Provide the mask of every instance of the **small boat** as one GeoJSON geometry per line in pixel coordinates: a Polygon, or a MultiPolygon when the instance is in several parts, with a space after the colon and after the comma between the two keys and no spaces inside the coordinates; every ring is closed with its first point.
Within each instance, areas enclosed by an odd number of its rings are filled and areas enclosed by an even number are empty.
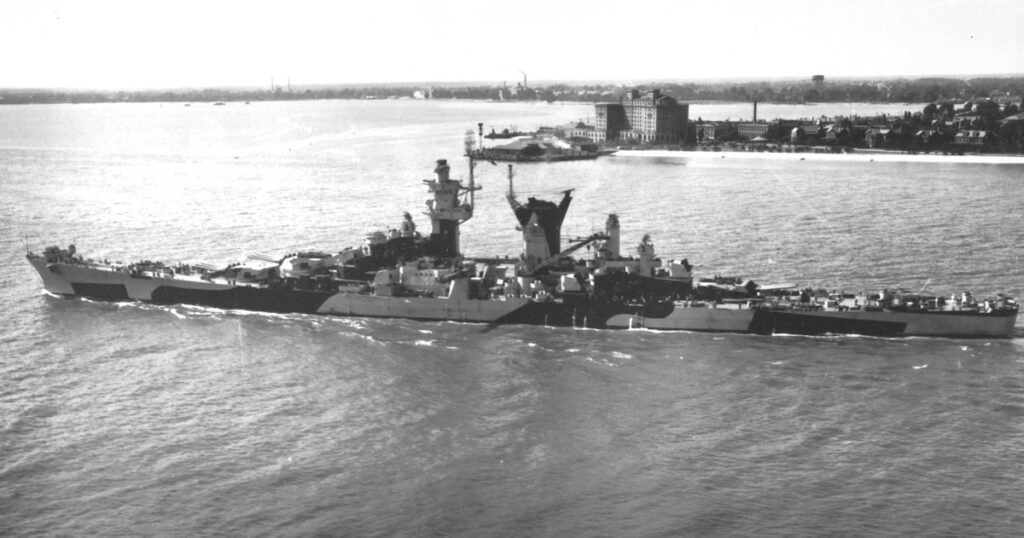
{"type": "Polygon", "coordinates": [[[493,128],[491,132],[484,136],[484,138],[491,139],[508,139],[520,136],[524,136],[528,134],[517,130],[511,130],[506,128],[499,132],[495,132],[493,128]]]}

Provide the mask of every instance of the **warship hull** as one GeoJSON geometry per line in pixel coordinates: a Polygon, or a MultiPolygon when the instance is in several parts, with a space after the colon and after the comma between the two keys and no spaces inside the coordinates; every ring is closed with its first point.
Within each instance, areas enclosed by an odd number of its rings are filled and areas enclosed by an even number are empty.
{"type": "Polygon", "coordinates": [[[41,259],[29,258],[30,262],[40,275],[47,291],[55,295],[105,301],[134,301],[160,305],[190,305],[232,310],[243,310],[260,312],[338,315],[344,316],[401,318],[436,321],[454,321],[486,323],[509,317],[516,311],[534,302],[526,298],[505,298],[501,300],[481,300],[465,298],[380,296],[345,291],[333,292],[224,283],[181,277],[133,275],[125,271],[76,263],[48,263],[41,259]]]}
{"type": "Polygon", "coordinates": [[[199,264],[173,266],[146,260],[126,264],[82,258],[73,247],[47,246],[40,256],[30,252],[25,256],[39,274],[47,291],[55,295],[109,301],[136,301],[160,305],[191,305],[231,310],[483,323],[488,325],[523,324],[611,329],[638,329],[802,335],[843,334],[882,336],[1011,337],[1019,308],[1016,301],[1004,295],[978,300],[966,292],[948,298],[886,290],[876,294],[849,295],[802,289],[792,285],[763,286],[737,277],[693,278],[690,262],[659,259],[648,234],[638,245],[635,256],[621,256],[618,216],[609,214],[604,231],[573,240],[573,246],[561,247],[561,226],[572,199],[569,189],[558,204],[530,197],[525,204],[518,201],[513,190],[511,166],[507,198],[524,238],[520,258],[471,259],[461,255],[459,226],[473,216],[476,186],[473,174],[474,159],[470,153],[469,184],[451,178],[447,160],[437,160],[434,179],[422,180],[432,198],[426,201],[432,229],[428,235],[420,234],[408,212],[399,227],[370,233],[359,248],[350,247],[335,253],[308,251],[279,256],[253,255],[243,262],[222,266],[199,264]],[[582,260],[570,255],[584,247],[594,246],[593,259],[582,260]]]}
{"type": "Polygon", "coordinates": [[[845,334],[891,337],[908,336],[985,338],[1012,336],[1017,312],[1005,311],[985,312],[972,310],[915,312],[848,310],[820,310],[800,311],[676,301],[643,306],[598,302],[584,297],[573,300],[542,300],[530,297],[468,298],[456,293],[451,297],[415,297],[381,296],[351,291],[317,291],[209,281],[181,276],[139,275],[107,266],[77,262],[48,262],[37,256],[28,260],[39,274],[47,291],[54,295],[106,301],[133,301],[162,305],[191,305],[223,309],[276,313],[291,313],[481,323],[490,325],[517,324],[582,327],[604,329],[637,329],[740,333],[812,335],[845,334]]]}
{"type": "Polygon", "coordinates": [[[667,315],[649,316],[642,312],[616,315],[606,321],[607,328],[644,328],[658,330],[673,330],[808,335],[847,334],[886,337],[910,336],[975,338],[1008,337],[1012,335],[1016,321],[1016,313],[1009,311],[982,312],[973,310],[905,312],[886,310],[873,311],[861,310],[775,310],[768,308],[739,308],[675,305],[667,315]]]}

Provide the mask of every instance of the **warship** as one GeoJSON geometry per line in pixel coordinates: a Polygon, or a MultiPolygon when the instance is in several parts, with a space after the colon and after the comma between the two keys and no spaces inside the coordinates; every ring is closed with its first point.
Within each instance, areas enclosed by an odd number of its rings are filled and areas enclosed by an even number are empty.
{"type": "Polygon", "coordinates": [[[867,293],[828,292],[789,284],[763,285],[738,277],[698,277],[689,261],[658,258],[651,237],[645,236],[631,256],[621,254],[619,218],[609,214],[604,231],[573,239],[563,249],[561,227],[572,200],[572,190],[563,192],[559,203],[529,197],[522,203],[515,192],[510,164],[507,199],[522,233],[522,252],[514,258],[477,258],[464,256],[460,248],[460,225],[474,216],[475,204],[474,161],[470,153],[468,183],[451,178],[447,160],[437,160],[434,178],[422,180],[430,194],[425,213],[432,224],[429,233],[420,233],[408,212],[397,228],[370,233],[360,245],[336,252],[304,251],[281,256],[258,255],[227,266],[146,261],[124,263],[84,258],[75,247],[48,246],[41,253],[27,252],[27,261],[37,270],[46,291],[57,296],[108,301],[136,301],[162,305],[188,305],[256,311],[481,323],[490,328],[509,323],[605,329],[643,329],[751,333],[761,334],[907,336],[985,338],[1012,336],[1019,308],[1016,299],[1004,295],[982,298],[966,293],[935,296],[889,289],[867,293]],[[589,258],[573,255],[588,246],[589,258]]]}

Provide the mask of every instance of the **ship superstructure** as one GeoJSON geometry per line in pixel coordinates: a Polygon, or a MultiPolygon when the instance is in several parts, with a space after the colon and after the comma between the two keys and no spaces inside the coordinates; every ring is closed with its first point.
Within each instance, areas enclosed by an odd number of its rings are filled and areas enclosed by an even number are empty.
{"type": "Polygon", "coordinates": [[[117,301],[140,301],[162,305],[185,304],[256,311],[463,321],[495,325],[514,323],[605,328],[804,334],[861,334],[883,336],[1007,337],[1013,332],[1019,307],[1017,301],[1007,296],[977,298],[965,293],[947,296],[914,294],[897,290],[853,294],[817,291],[792,285],[763,285],[736,277],[697,278],[688,260],[664,260],[656,254],[654,242],[646,235],[631,256],[621,254],[619,217],[608,215],[604,231],[573,239],[563,249],[561,227],[572,200],[571,189],[556,203],[533,198],[522,204],[514,191],[510,166],[507,198],[523,238],[521,255],[514,258],[468,258],[460,251],[460,225],[474,216],[476,186],[471,156],[468,185],[451,178],[447,161],[436,161],[435,178],[422,181],[432,195],[424,213],[432,221],[429,235],[421,235],[407,212],[398,227],[369,234],[360,247],[334,252],[304,251],[281,256],[252,256],[243,262],[224,266],[143,261],[126,264],[86,259],[74,248],[47,247],[41,254],[27,253],[27,258],[40,275],[47,291],[55,295],[117,301]],[[592,247],[588,259],[574,256],[584,247],[592,247]]]}

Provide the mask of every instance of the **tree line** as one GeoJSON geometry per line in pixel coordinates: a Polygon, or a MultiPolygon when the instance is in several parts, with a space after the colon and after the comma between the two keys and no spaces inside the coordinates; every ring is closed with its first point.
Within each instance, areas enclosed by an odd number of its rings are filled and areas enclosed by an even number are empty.
{"type": "MultiPolygon", "coordinates": [[[[221,88],[120,91],[30,89],[0,89],[0,104],[57,103],[269,101],[279,100],[424,98],[526,101],[572,101],[595,102],[616,101],[637,85],[556,83],[532,88],[476,85],[348,85],[307,87],[292,91],[281,89],[244,89],[221,88]]],[[[685,102],[700,101],[799,103],[818,102],[900,102],[923,103],[988,99],[1019,102],[1024,92],[1024,77],[978,77],[974,78],[936,78],[869,80],[833,80],[817,83],[809,81],[693,82],[650,82],[639,86],[660,88],[664,94],[685,102]]]]}

